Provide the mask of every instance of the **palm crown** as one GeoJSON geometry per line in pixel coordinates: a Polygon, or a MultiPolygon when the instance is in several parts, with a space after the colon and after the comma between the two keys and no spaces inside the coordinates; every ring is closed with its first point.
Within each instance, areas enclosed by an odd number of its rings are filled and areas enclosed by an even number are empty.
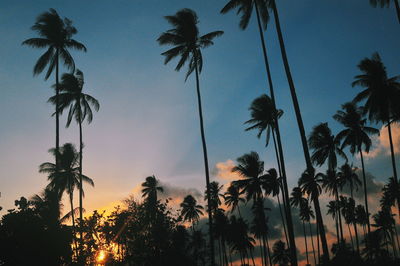
{"type": "Polygon", "coordinates": [[[27,39],[21,44],[37,48],[47,48],[47,51],[39,58],[34,67],[34,75],[41,73],[48,64],[48,69],[44,79],[48,79],[56,66],[59,55],[60,56],[65,66],[73,71],[75,70],[75,66],[74,61],[71,55],[68,51],[68,49],[73,49],[86,51],[86,47],[81,43],[73,39],[72,36],[77,33],[77,29],[72,25],[72,21],[67,18],[62,19],[54,9],[50,9],[49,12],[45,12],[37,17],[36,23],[32,26],[32,30],[36,31],[40,37],[27,39]]]}
{"type": "Polygon", "coordinates": [[[203,215],[203,211],[202,213],[203,207],[200,205],[198,205],[196,199],[191,195],[187,195],[184,199],[180,206],[182,208],[181,212],[182,218],[183,216],[184,221],[188,221],[194,223],[196,223],[199,219],[201,214],[202,215],[203,215]]]}
{"type": "Polygon", "coordinates": [[[213,38],[223,35],[223,31],[214,31],[199,37],[199,31],[197,25],[199,22],[196,13],[190,9],[182,9],[172,16],[165,16],[165,18],[174,28],[171,29],[161,34],[157,40],[160,45],[173,45],[174,47],[162,53],[165,58],[164,64],[166,64],[174,58],[180,56],[180,58],[175,70],[178,71],[184,66],[187,61],[189,61],[189,66],[186,78],[195,70],[196,66],[201,73],[203,63],[201,49],[213,45],[213,38]]]}

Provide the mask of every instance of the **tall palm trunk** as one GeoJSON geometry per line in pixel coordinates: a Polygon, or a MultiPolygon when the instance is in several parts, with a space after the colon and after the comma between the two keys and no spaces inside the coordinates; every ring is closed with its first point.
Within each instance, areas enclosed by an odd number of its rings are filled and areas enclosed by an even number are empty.
{"type": "Polygon", "coordinates": [[[264,247],[262,242],[261,237],[258,239],[259,241],[260,254],[261,258],[262,266],[263,266],[267,265],[265,263],[264,257],[264,253],[263,251],[264,247]]]}
{"type": "Polygon", "coordinates": [[[358,234],[357,226],[355,222],[353,222],[354,231],[355,235],[356,246],[357,250],[357,254],[360,255],[359,239],[358,234]]]}
{"type": "Polygon", "coordinates": [[[367,188],[366,179],[364,163],[362,150],[360,145],[359,150],[361,159],[362,167],[363,181],[364,195],[364,199],[366,211],[367,219],[367,224],[368,234],[370,234],[370,223],[369,216],[368,201],[367,188]]]}
{"type": "Polygon", "coordinates": [[[350,223],[347,223],[349,233],[351,241],[353,253],[355,250],[354,243],[352,234],[350,226],[350,223]]]}
{"type": "Polygon", "coordinates": [[[309,258],[308,251],[307,238],[305,226],[305,222],[303,220],[302,224],[303,222],[303,229],[304,237],[305,245],[306,253],[306,257],[307,265],[309,265],[309,258]]]}
{"type": "Polygon", "coordinates": [[[270,254],[267,251],[267,247],[265,237],[266,239],[266,236],[262,236],[263,248],[263,257],[265,265],[268,265],[268,261],[267,256],[270,254]]]}
{"type": "Polygon", "coordinates": [[[338,216],[336,213],[337,213],[337,210],[335,210],[335,217],[334,217],[336,228],[337,240],[337,242],[339,245],[341,240],[340,239],[339,227],[338,216]]]}
{"type": "Polygon", "coordinates": [[[83,157],[83,141],[82,124],[81,111],[80,113],[81,108],[79,105],[79,137],[80,141],[79,154],[79,175],[80,173],[79,180],[80,184],[79,189],[80,187],[79,196],[79,201],[80,209],[79,207],[80,213],[80,240],[81,248],[83,248],[83,184],[82,171],[82,167],[83,161],[82,163],[83,157]]]}
{"type": "Polygon", "coordinates": [[[338,215],[337,214],[339,221],[339,226],[341,239],[342,242],[344,238],[343,236],[343,232],[342,221],[340,208],[339,201],[339,197],[337,189],[336,190],[335,192],[336,202],[338,209],[336,210],[338,215]]]}
{"type": "Polygon", "coordinates": [[[268,236],[266,234],[265,239],[266,245],[267,247],[268,257],[270,265],[273,265],[272,261],[271,252],[269,244],[268,236]]]}
{"type": "MultiPolygon", "coordinates": [[[[297,259],[295,239],[294,234],[293,223],[291,214],[291,210],[288,203],[289,196],[287,183],[286,176],[285,166],[283,156],[283,152],[280,135],[278,119],[275,119],[275,128],[277,136],[278,146],[279,151],[281,168],[282,172],[283,190],[283,197],[287,207],[285,211],[286,213],[286,219],[288,227],[289,240],[288,245],[290,248],[290,252],[291,262],[292,266],[297,266],[297,259]]],[[[273,85],[271,76],[269,66],[266,48],[264,37],[262,31],[257,2],[255,1],[255,5],[260,36],[262,44],[265,65],[267,73],[273,107],[276,109],[275,99],[273,85]]]]}
{"type": "Polygon", "coordinates": [[[215,264],[214,250],[213,233],[213,224],[211,208],[210,188],[210,182],[209,173],[208,160],[206,143],[203,122],[202,107],[201,103],[201,99],[199,79],[199,75],[197,61],[197,56],[195,52],[195,63],[196,85],[198,103],[198,107],[200,124],[201,137],[203,150],[204,163],[206,179],[207,196],[208,210],[209,230],[210,252],[211,265],[214,266],[215,264]]]}
{"type": "MultiPolygon", "coordinates": [[[[311,169],[313,169],[310,156],[302,118],[294,84],[291,73],[290,68],[288,61],[284,42],[281,30],[278,12],[276,5],[276,1],[272,0],[272,5],[277,33],[280,45],[281,53],[288,82],[296,116],[297,121],[300,133],[307,168],[311,173],[311,169]]],[[[318,200],[318,197],[314,202],[317,220],[324,255],[324,259],[328,261],[329,259],[329,254],[323,221],[318,200]]],[[[292,252],[296,253],[295,248],[292,252]]],[[[289,220],[288,223],[289,226],[289,220]]]]}
{"type": "Polygon", "coordinates": [[[314,260],[315,266],[317,265],[317,260],[314,246],[313,235],[312,230],[311,223],[309,220],[308,224],[309,222],[309,227],[311,242],[313,253],[314,260]]]}
{"type": "MultiPolygon", "coordinates": [[[[398,187],[398,180],[397,173],[395,156],[393,142],[391,128],[391,123],[389,120],[388,125],[388,132],[390,145],[391,155],[392,167],[393,169],[394,181],[397,189],[398,187]]],[[[399,221],[400,219],[400,195],[398,195],[397,200],[399,221]]],[[[398,4],[398,1],[396,0],[395,2],[398,4]]],[[[396,6],[396,8],[398,8],[398,6],[396,6]]],[[[399,13],[399,10],[397,9],[398,11],[399,13]]],[[[399,18],[400,20],[400,17],[399,18]]]]}
{"type": "Polygon", "coordinates": [[[56,172],[58,172],[59,168],[59,104],[60,106],[59,97],[59,50],[57,47],[56,52],[56,113],[55,111],[56,117],[56,157],[55,155],[56,163],[56,172]]]}
{"type": "Polygon", "coordinates": [[[72,239],[74,248],[75,256],[78,256],[78,253],[76,240],[75,236],[76,232],[75,223],[75,219],[73,203],[73,193],[71,187],[70,189],[71,193],[69,194],[71,210],[72,222],[72,231],[73,237],[72,239]]]}
{"type": "MultiPolygon", "coordinates": [[[[275,135],[275,130],[272,130],[272,133],[274,148],[277,162],[279,175],[280,179],[282,177],[281,164],[279,159],[279,155],[278,151],[277,146],[275,135]]],[[[287,243],[289,243],[287,231],[286,226],[286,222],[284,218],[284,216],[282,212],[282,208],[279,197],[279,192],[276,197],[277,197],[279,209],[285,236],[286,242],[287,243]]],[[[283,196],[284,192],[283,191],[282,185],[280,185],[280,190],[282,193],[282,194],[283,203],[285,203],[283,196]]],[[[285,210],[286,210],[286,206],[284,205],[285,210]]],[[[282,183],[281,181],[280,184],[282,183]]]]}
{"type": "Polygon", "coordinates": [[[396,9],[397,16],[399,24],[400,24],[400,9],[399,2],[398,0],[394,0],[395,5],[396,9]]]}

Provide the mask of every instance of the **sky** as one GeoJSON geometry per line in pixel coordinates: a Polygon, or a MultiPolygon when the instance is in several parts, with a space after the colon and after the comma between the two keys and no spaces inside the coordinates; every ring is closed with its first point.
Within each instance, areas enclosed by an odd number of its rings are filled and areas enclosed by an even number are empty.
{"type": "MultiPolygon", "coordinates": [[[[86,187],[84,206],[88,213],[96,209],[111,208],[132,193],[139,197],[141,184],[147,176],[154,174],[169,191],[169,196],[182,198],[188,193],[199,195],[204,191],[205,183],[194,76],[185,81],[185,70],[178,72],[174,71],[176,60],[165,66],[161,53],[169,48],[159,46],[156,40],[160,34],[170,28],[163,16],[172,15],[182,8],[191,8],[198,13],[200,34],[223,29],[224,35],[216,39],[214,45],[203,51],[204,64],[200,79],[209,162],[212,179],[224,184],[233,179],[230,170],[238,157],[251,151],[257,151],[265,162],[266,168],[276,167],[272,146],[265,148],[264,141],[257,139],[256,132],[245,132],[243,123],[250,118],[248,108],[253,99],[266,92],[267,86],[259,38],[254,17],[245,31],[240,30],[235,12],[224,15],[218,13],[227,1],[130,0],[106,1],[19,1],[1,0],[0,33],[1,39],[0,60],[0,204],[3,208],[2,214],[14,207],[14,201],[23,195],[28,198],[42,190],[47,184],[46,176],[38,173],[38,165],[53,160],[47,150],[55,145],[55,120],[51,115],[55,109],[46,101],[53,93],[54,75],[45,82],[44,75],[33,76],[33,65],[44,51],[20,45],[24,40],[37,35],[30,28],[39,14],[54,7],[61,16],[70,18],[79,32],[73,38],[85,44],[88,53],[72,51],[76,66],[85,73],[85,91],[99,100],[100,108],[92,123],[83,127],[84,151],[83,163],[84,173],[95,181],[95,188],[86,187]]],[[[394,8],[374,9],[365,1],[358,0],[340,1],[325,1],[311,0],[297,1],[277,0],[286,47],[307,134],[319,122],[327,122],[335,135],[342,128],[331,118],[342,104],[353,99],[361,88],[351,88],[351,82],[358,73],[357,64],[364,58],[379,52],[390,76],[399,74],[399,27],[394,8]]],[[[294,187],[305,166],[299,135],[276,35],[275,26],[272,19],[265,34],[278,107],[285,112],[280,122],[288,175],[289,187],[294,187]]],[[[366,168],[371,180],[371,186],[381,187],[384,180],[392,174],[385,127],[380,137],[374,137],[374,146],[366,159],[366,168]]],[[[61,120],[61,143],[71,142],[79,145],[79,134],[76,124],[65,129],[65,115],[61,120]]],[[[400,151],[400,128],[397,124],[394,128],[396,154],[400,151]]],[[[355,166],[359,166],[359,157],[350,157],[355,166]]]]}

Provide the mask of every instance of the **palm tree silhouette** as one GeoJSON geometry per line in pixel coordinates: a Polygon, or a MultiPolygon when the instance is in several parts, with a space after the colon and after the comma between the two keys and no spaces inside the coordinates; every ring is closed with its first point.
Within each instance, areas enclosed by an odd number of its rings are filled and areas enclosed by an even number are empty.
{"type": "MultiPolygon", "coordinates": [[[[381,122],[387,125],[390,147],[394,179],[398,184],[398,178],[397,173],[395,156],[393,144],[391,125],[393,119],[399,119],[397,110],[400,97],[400,77],[396,76],[389,78],[385,67],[378,53],[374,53],[371,58],[366,58],[361,61],[358,66],[362,74],[355,76],[355,81],[351,84],[354,86],[360,86],[366,88],[353,99],[357,102],[366,100],[364,110],[368,115],[369,120],[373,122],[381,122]]],[[[397,199],[399,215],[400,215],[400,195],[397,199]]],[[[398,6],[398,1],[396,0],[395,1],[398,6]]],[[[381,3],[386,2],[381,0],[381,3]]]]}
{"type": "Polygon", "coordinates": [[[214,213],[214,224],[215,228],[214,229],[215,235],[214,235],[219,247],[219,253],[220,265],[229,265],[228,258],[226,250],[226,244],[228,236],[228,231],[229,221],[226,215],[225,214],[223,209],[216,209],[214,213]]]}
{"type": "Polygon", "coordinates": [[[363,145],[365,150],[368,154],[370,148],[372,144],[369,134],[378,134],[380,130],[370,127],[366,126],[366,119],[363,119],[363,108],[359,107],[353,102],[349,102],[341,106],[343,110],[336,111],[338,112],[332,117],[343,125],[345,129],[338,133],[337,137],[342,143],[341,148],[348,146],[350,147],[350,151],[353,155],[357,152],[359,153],[361,158],[363,178],[364,196],[365,206],[368,218],[367,222],[368,233],[370,233],[369,215],[367,197],[368,197],[364,163],[363,154],[363,145]]]}
{"type": "Polygon", "coordinates": [[[263,197],[262,184],[263,181],[262,176],[264,169],[264,162],[259,159],[259,154],[253,151],[238,158],[237,159],[238,164],[232,169],[232,172],[237,172],[241,176],[245,178],[231,182],[239,188],[242,189],[241,193],[245,193],[247,201],[253,200],[253,204],[258,199],[263,197]]]}
{"type": "Polygon", "coordinates": [[[204,215],[203,214],[202,210],[205,209],[200,205],[198,205],[196,199],[191,195],[187,195],[184,199],[182,203],[180,204],[181,210],[181,217],[182,215],[184,221],[189,221],[192,225],[192,230],[194,233],[194,227],[197,223],[200,217],[200,215],[204,215]]]}
{"type": "MultiPolygon", "coordinates": [[[[321,178],[322,182],[322,188],[332,196],[334,196],[336,202],[339,202],[339,190],[342,188],[343,184],[343,180],[338,177],[336,170],[332,169],[332,170],[327,169],[326,174],[320,173],[316,175],[321,178]]],[[[335,216],[339,217],[338,218],[338,222],[340,231],[340,235],[341,241],[344,241],[343,234],[342,221],[341,216],[341,212],[337,209],[338,211],[335,216]]],[[[340,244],[340,241],[338,241],[338,244],[340,244]]]]}
{"type": "Polygon", "coordinates": [[[164,192],[164,191],[163,187],[159,186],[159,182],[153,174],[152,176],[150,176],[146,177],[145,182],[144,182],[140,185],[143,187],[141,191],[142,193],[142,197],[146,198],[147,201],[154,205],[156,204],[158,200],[157,193],[160,192],[164,192]]]}
{"type": "Polygon", "coordinates": [[[359,204],[359,205],[356,206],[355,211],[355,219],[356,223],[362,227],[363,228],[364,236],[364,242],[366,238],[366,228],[368,221],[368,219],[364,206],[359,204]]]}
{"type": "Polygon", "coordinates": [[[313,151],[311,158],[312,162],[317,166],[322,166],[328,160],[328,169],[332,170],[336,169],[337,165],[337,155],[343,158],[347,161],[347,157],[343,151],[340,147],[340,141],[332,134],[330,129],[327,123],[321,123],[314,127],[308,139],[309,146],[313,151]]]}
{"type": "MultiPolygon", "coordinates": [[[[370,0],[370,3],[373,7],[377,7],[378,5],[382,8],[385,7],[389,7],[391,0],[370,0]]],[[[398,21],[400,24],[400,10],[399,1],[397,0],[393,0],[394,4],[395,4],[396,10],[398,21]]]]}
{"type": "Polygon", "coordinates": [[[343,197],[342,205],[343,207],[342,209],[346,223],[348,227],[350,234],[351,235],[350,225],[352,224],[354,228],[356,246],[357,248],[357,253],[360,254],[359,242],[358,235],[358,231],[356,225],[357,224],[356,219],[356,212],[355,214],[356,207],[354,199],[352,198],[343,197]]]}
{"type": "Polygon", "coordinates": [[[349,185],[351,198],[355,199],[353,194],[354,190],[358,190],[358,188],[361,184],[361,182],[358,177],[358,175],[354,172],[358,170],[355,168],[346,163],[339,168],[339,172],[337,173],[338,177],[343,181],[341,182],[343,187],[347,185],[349,185]]]}
{"type": "MultiPolygon", "coordinates": [[[[307,204],[301,204],[300,207],[299,217],[302,222],[303,226],[303,230],[305,242],[306,254],[307,265],[310,265],[309,260],[308,249],[307,240],[307,236],[305,223],[308,222],[310,222],[311,219],[314,215],[310,205],[309,206],[307,201],[307,204]]],[[[315,252],[314,254],[314,259],[315,257],[315,252]]],[[[312,238],[312,235],[309,236],[312,238]]]]}
{"type": "Polygon", "coordinates": [[[235,185],[231,183],[227,190],[224,194],[224,201],[227,206],[227,207],[231,207],[231,212],[232,214],[237,207],[238,213],[240,218],[242,218],[240,211],[240,206],[238,205],[242,202],[243,204],[245,201],[245,199],[241,197],[241,194],[238,187],[235,185]]]}
{"type": "Polygon", "coordinates": [[[279,240],[275,242],[273,246],[272,262],[279,265],[280,266],[285,266],[289,265],[290,258],[289,254],[289,250],[286,247],[285,243],[280,240],[279,240]]]}
{"type": "MultiPolygon", "coordinates": [[[[210,183],[207,150],[204,129],[200,90],[199,75],[201,73],[203,62],[201,51],[201,49],[213,45],[213,38],[223,35],[223,31],[214,31],[199,37],[199,31],[197,25],[199,21],[195,12],[189,9],[182,9],[172,16],[165,16],[166,20],[173,26],[173,28],[161,34],[157,40],[160,45],[173,45],[174,47],[161,54],[165,56],[164,65],[174,58],[181,56],[175,70],[179,71],[188,60],[189,62],[189,66],[185,81],[191,73],[195,70],[196,80],[196,87],[199,113],[200,127],[203,151],[207,190],[209,190],[210,183]]],[[[215,265],[212,220],[212,214],[210,209],[208,210],[209,222],[209,230],[211,265],[215,265]]],[[[210,198],[208,198],[208,205],[211,206],[210,198]]]]}
{"type": "MultiPolygon", "coordinates": [[[[58,171],[55,163],[45,162],[39,166],[39,173],[46,173],[50,182],[47,187],[51,190],[58,193],[59,200],[61,200],[64,192],[68,193],[70,204],[71,210],[70,212],[72,219],[73,232],[75,232],[75,210],[73,204],[73,193],[76,187],[80,188],[80,182],[84,181],[94,187],[94,183],[92,179],[80,173],[79,160],[79,156],[73,144],[69,143],[65,143],[59,151],[59,164],[58,171]]],[[[55,157],[57,153],[55,148],[53,148],[48,151],[55,157]]]]}
{"type": "MultiPolygon", "coordinates": [[[[257,22],[263,54],[264,60],[270,91],[273,108],[273,110],[276,110],[275,97],[274,89],[269,65],[267,51],[263,33],[263,28],[266,29],[269,18],[268,8],[272,8],[274,12],[275,23],[279,24],[279,20],[274,0],[230,0],[221,11],[221,13],[226,13],[234,9],[238,9],[237,14],[241,14],[241,20],[239,25],[242,30],[246,29],[252,14],[254,7],[256,14],[257,22]]],[[[285,164],[278,120],[275,120],[275,127],[279,152],[279,158],[278,162],[279,172],[282,172],[283,189],[283,194],[285,206],[289,205],[289,194],[288,190],[285,164]]],[[[288,225],[289,236],[291,249],[291,261],[292,265],[297,265],[297,255],[295,251],[295,243],[291,211],[289,207],[286,207],[286,217],[288,225]]],[[[282,55],[285,54],[284,61],[286,58],[286,53],[284,50],[284,46],[281,32],[280,25],[277,25],[278,34],[280,39],[279,39],[281,46],[282,55]]],[[[286,70],[287,59],[284,63],[286,70]]]]}
{"type": "MultiPolygon", "coordinates": [[[[57,106],[58,103],[59,114],[62,114],[64,110],[69,108],[69,110],[66,127],[69,127],[73,119],[76,121],[79,127],[79,138],[80,142],[79,147],[79,172],[82,176],[83,166],[83,135],[82,124],[85,120],[89,123],[91,123],[93,119],[93,115],[92,106],[96,112],[98,111],[100,106],[98,101],[93,97],[87,94],[83,93],[84,77],[83,73],[77,69],[75,74],[64,73],[61,78],[61,82],[59,85],[59,93],[54,96],[50,97],[49,101],[57,106]]],[[[80,176],[79,181],[79,201],[80,223],[82,228],[83,216],[83,187],[82,178],[80,176]]],[[[83,234],[81,230],[81,240],[83,240],[83,234]]]]}
{"type": "MultiPolygon", "coordinates": [[[[47,80],[55,68],[55,78],[56,84],[55,88],[57,96],[59,93],[59,61],[61,59],[65,67],[73,71],[75,70],[74,60],[68,50],[69,49],[81,50],[86,52],[86,47],[81,43],[71,38],[77,33],[77,29],[72,25],[72,21],[67,18],[62,19],[55,9],[49,9],[49,11],[43,13],[37,17],[35,24],[30,28],[41,37],[27,39],[21,44],[36,48],[47,48],[47,51],[39,58],[34,67],[33,71],[34,75],[38,75],[48,66],[47,72],[44,79],[47,80]]],[[[56,147],[57,154],[59,149],[59,103],[56,101],[56,108],[55,112],[56,116],[56,147]]],[[[58,165],[57,159],[58,157],[56,154],[56,165],[58,165]]]]}
{"type": "Polygon", "coordinates": [[[389,212],[389,209],[382,209],[377,213],[373,215],[374,224],[371,225],[376,228],[376,231],[380,233],[383,236],[387,252],[389,252],[388,246],[391,241],[391,243],[394,255],[394,257],[397,257],[396,250],[396,248],[394,238],[394,230],[393,225],[395,224],[394,221],[393,217],[394,215],[389,212]]]}
{"type": "MultiPolygon", "coordinates": [[[[207,208],[211,208],[212,213],[214,214],[219,208],[219,207],[222,203],[221,198],[225,197],[224,196],[224,195],[220,193],[223,187],[223,185],[220,186],[218,182],[214,181],[210,183],[209,191],[210,193],[211,205],[209,206],[207,206],[207,208]]],[[[206,188],[204,200],[207,200],[208,198],[208,192],[206,188]]]]}

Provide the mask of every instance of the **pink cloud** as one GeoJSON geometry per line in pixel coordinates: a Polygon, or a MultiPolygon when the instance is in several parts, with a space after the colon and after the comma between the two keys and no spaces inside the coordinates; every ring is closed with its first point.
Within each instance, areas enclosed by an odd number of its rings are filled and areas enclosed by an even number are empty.
{"type": "MultiPolygon", "coordinates": [[[[366,156],[364,157],[371,158],[375,158],[380,155],[390,155],[390,145],[387,127],[383,125],[380,130],[380,132],[379,136],[374,136],[373,138],[373,142],[376,143],[369,153],[364,155],[366,156]]],[[[392,123],[391,126],[392,136],[395,155],[400,153],[400,124],[396,123],[392,123]]]]}
{"type": "Polygon", "coordinates": [[[234,172],[232,172],[232,170],[235,165],[234,161],[230,159],[226,160],[228,161],[222,162],[218,162],[215,166],[213,173],[222,183],[225,183],[240,179],[241,179],[240,175],[234,172]]]}

